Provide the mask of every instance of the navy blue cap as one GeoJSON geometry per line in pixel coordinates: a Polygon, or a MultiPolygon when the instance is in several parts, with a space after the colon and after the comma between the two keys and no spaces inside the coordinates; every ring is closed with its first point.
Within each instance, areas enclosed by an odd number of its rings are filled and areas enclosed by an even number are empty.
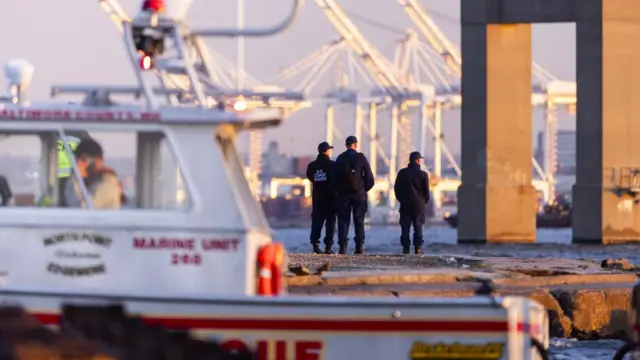
{"type": "Polygon", "coordinates": [[[335,148],[332,146],[327,142],[323,142],[318,145],[318,153],[322,153],[327,152],[325,151],[335,148]]]}
{"type": "Polygon", "coordinates": [[[415,151],[416,152],[412,152],[409,157],[409,161],[411,162],[415,161],[419,159],[423,159],[423,157],[419,152],[415,151]]]}
{"type": "Polygon", "coordinates": [[[358,142],[357,138],[354,136],[348,136],[345,142],[346,146],[350,146],[354,144],[357,144],[358,142]]]}

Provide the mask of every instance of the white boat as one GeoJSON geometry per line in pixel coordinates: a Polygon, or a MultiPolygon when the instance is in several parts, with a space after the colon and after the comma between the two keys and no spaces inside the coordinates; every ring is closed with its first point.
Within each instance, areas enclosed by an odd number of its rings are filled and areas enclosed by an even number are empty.
{"type": "MultiPolygon", "coordinates": [[[[272,241],[271,231],[261,209],[251,193],[234,141],[239,131],[277,126],[284,118],[282,109],[257,106],[239,113],[205,105],[210,101],[198,101],[199,96],[220,101],[223,95],[195,82],[194,63],[171,61],[185,66],[177,77],[192,84],[185,90],[164,88],[154,89],[146,79],[156,76],[146,60],[140,62],[130,34],[145,23],[120,23],[140,83],[138,87],[54,86],[55,93],[74,92],[87,95],[83,105],[64,102],[30,103],[23,101],[22,94],[28,85],[28,68],[19,63],[8,66],[15,94],[0,104],[0,135],[38,134],[42,141],[41,191],[50,195],[54,206],[57,202],[57,140],[68,131],[86,130],[135,133],[137,138],[137,194],[133,206],[115,210],[94,209],[88,200],[86,210],[60,207],[6,207],[0,220],[0,271],[3,275],[0,300],[19,303],[44,324],[58,325],[62,303],[123,304],[128,313],[142,316],[146,321],[173,329],[187,329],[203,336],[220,339],[229,349],[254,348],[259,359],[296,360],[333,359],[489,359],[516,360],[543,359],[532,346],[533,341],[548,347],[548,319],[543,306],[524,297],[497,298],[486,296],[455,299],[348,298],[328,297],[259,296],[257,285],[267,274],[257,266],[258,249],[272,241]],[[166,143],[178,165],[179,178],[172,185],[188,205],[181,209],[163,209],[158,205],[168,189],[157,181],[162,168],[160,142],[166,143]],[[146,105],[113,104],[108,98],[109,94],[145,95],[146,105]]],[[[180,45],[185,24],[160,17],[157,26],[180,45]]],[[[244,93],[245,98],[264,97],[269,105],[268,94],[244,93]]],[[[292,99],[292,94],[272,93],[273,98],[292,99]]],[[[112,14],[117,13],[113,0],[104,2],[112,14]]],[[[205,32],[201,34],[234,34],[231,30],[205,32]]],[[[199,68],[207,68],[204,58],[199,68]]],[[[159,74],[170,69],[157,68],[159,74]]],[[[81,180],[74,166],[74,176],[81,180]]]]}

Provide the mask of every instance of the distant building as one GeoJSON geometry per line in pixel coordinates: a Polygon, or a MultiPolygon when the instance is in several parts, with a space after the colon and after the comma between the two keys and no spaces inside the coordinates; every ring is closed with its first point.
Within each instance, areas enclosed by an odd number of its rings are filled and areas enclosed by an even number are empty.
{"type": "Polygon", "coordinates": [[[576,132],[569,130],[560,130],[558,133],[557,143],[558,149],[558,174],[574,175],[576,171],[576,132]]]}
{"type": "Polygon", "coordinates": [[[534,151],[534,157],[540,166],[544,166],[544,133],[545,132],[541,131],[537,134],[537,138],[536,145],[534,151]]]}
{"type": "MultiPolygon", "coordinates": [[[[564,175],[574,175],[576,170],[576,132],[572,130],[559,130],[557,134],[557,174],[564,175]]],[[[544,132],[539,132],[534,156],[543,168],[544,166],[545,149],[544,144],[544,132]]]]}
{"type": "Polygon", "coordinates": [[[297,156],[292,158],[293,164],[293,173],[292,175],[299,177],[305,178],[306,176],[306,169],[309,163],[316,159],[316,156],[297,156]]]}
{"type": "Polygon", "coordinates": [[[265,152],[262,157],[262,172],[260,175],[260,179],[268,179],[274,177],[280,177],[291,176],[294,172],[292,159],[284,154],[280,152],[279,145],[276,141],[269,142],[269,144],[265,152]]]}

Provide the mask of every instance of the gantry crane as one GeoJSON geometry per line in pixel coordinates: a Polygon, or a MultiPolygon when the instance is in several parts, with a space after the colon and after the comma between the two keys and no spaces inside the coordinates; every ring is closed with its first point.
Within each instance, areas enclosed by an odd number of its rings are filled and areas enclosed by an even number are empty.
{"type": "MultiPolygon", "coordinates": [[[[237,111],[243,111],[258,107],[278,108],[289,113],[307,105],[303,94],[273,86],[265,86],[241,69],[234,68],[233,64],[220,55],[211,51],[205,44],[205,38],[215,36],[237,37],[242,36],[263,36],[266,32],[275,33],[286,29],[299,12],[301,0],[295,0],[294,10],[283,22],[269,29],[245,29],[241,31],[234,29],[191,29],[183,19],[192,1],[172,1],[171,5],[180,5],[181,7],[156,12],[146,6],[164,7],[164,1],[149,1],[144,4],[141,12],[133,19],[126,14],[117,0],[99,0],[101,6],[122,33],[128,57],[133,66],[141,88],[124,89],[120,92],[144,93],[148,106],[155,108],[163,101],[169,105],[192,104],[205,108],[212,107],[230,107],[237,111]],[[239,88],[238,83],[250,87],[239,88]]],[[[253,136],[250,142],[250,166],[254,177],[252,184],[255,190],[257,183],[257,175],[260,171],[262,150],[261,136],[253,136]]],[[[82,90],[77,88],[61,87],[56,90],[66,92],[82,90]]]]}
{"type": "Polygon", "coordinates": [[[301,78],[297,86],[293,87],[294,91],[299,91],[311,97],[310,101],[314,104],[326,104],[326,141],[333,143],[335,138],[343,137],[334,121],[335,105],[348,104],[355,106],[355,136],[362,140],[362,132],[367,133],[370,161],[373,174],[377,177],[377,158],[380,157],[386,166],[389,166],[389,159],[381,144],[377,131],[377,109],[386,104],[384,96],[374,96],[364,97],[359,95],[357,88],[359,84],[356,78],[359,77],[365,87],[378,89],[380,93],[384,93],[384,87],[376,81],[360,60],[353,52],[350,45],[342,37],[326,45],[283,70],[268,82],[282,84],[301,78]],[[315,93],[316,85],[330,69],[334,71],[334,80],[330,89],[321,94],[315,93]],[[365,115],[363,104],[368,104],[368,121],[364,121],[365,115]],[[319,99],[312,96],[321,95],[319,99]]]}
{"type": "Polygon", "coordinates": [[[438,96],[444,101],[453,101],[452,105],[456,106],[460,105],[460,96],[456,97],[460,92],[460,76],[455,67],[450,66],[448,63],[443,62],[439,52],[432,47],[425,44],[420,41],[417,34],[413,29],[409,29],[404,37],[397,42],[394,58],[394,65],[407,80],[410,84],[428,83],[433,85],[438,96]]]}
{"type": "MultiPolygon", "coordinates": [[[[334,0],[314,0],[355,54],[360,58],[366,68],[372,76],[383,88],[383,93],[375,92],[371,95],[378,96],[382,95],[391,99],[393,103],[392,109],[389,174],[389,183],[392,187],[397,170],[398,155],[404,158],[413,150],[411,124],[408,115],[408,107],[414,105],[420,105],[422,123],[430,125],[423,126],[433,132],[435,129],[426,116],[426,105],[434,94],[432,88],[425,86],[410,86],[402,77],[396,68],[369,43],[334,0]],[[398,145],[399,135],[401,139],[400,147],[398,145]]],[[[392,207],[395,203],[395,197],[389,195],[389,202],[392,207]]]]}
{"type": "MultiPolygon", "coordinates": [[[[434,101],[428,106],[427,110],[434,120],[433,128],[428,129],[433,134],[434,156],[433,174],[437,180],[442,178],[442,153],[446,157],[449,164],[460,177],[462,170],[453,155],[444,144],[441,127],[442,111],[448,107],[459,105],[461,97],[459,93],[459,77],[456,71],[448,66],[444,66],[439,57],[433,55],[434,50],[420,42],[414,30],[408,30],[406,36],[398,42],[394,57],[394,65],[403,75],[410,86],[426,83],[432,84],[436,95],[434,101]],[[427,79],[422,79],[423,73],[427,79]]],[[[425,152],[427,129],[422,129],[419,148],[421,152],[425,152]]],[[[423,122],[423,126],[431,126],[430,122],[423,122]]]]}
{"type": "MultiPolygon", "coordinates": [[[[557,105],[575,105],[575,92],[567,93],[566,82],[559,81],[556,77],[533,61],[532,65],[533,87],[533,93],[532,104],[537,105],[544,105],[546,109],[545,120],[545,152],[544,171],[533,157],[534,167],[541,177],[548,182],[548,192],[552,197],[555,192],[555,175],[557,168],[557,116],[556,109],[557,105]],[[556,95],[555,92],[549,91],[551,87],[555,89],[561,88],[560,95],[556,95]]],[[[396,0],[431,46],[440,56],[450,71],[460,77],[461,73],[462,60],[459,49],[445,36],[417,0],[396,0]]]]}
{"type": "Polygon", "coordinates": [[[402,6],[404,10],[416,26],[425,37],[431,45],[442,57],[448,67],[460,78],[462,71],[462,59],[459,51],[455,45],[441,32],[437,26],[419,4],[416,0],[397,0],[398,4],[402,6]]]}
{"type": "MultiPolygon", "coordinates": [[[[399,41],[396,49],[395,64],[405,75],[410,82],[420,83],[426,81],[435,85],[436,93],[435,101],[429,109],[433,114],[435,129],[434,134],[441,134],[441,119],[442,111],[454,107],[460,106],[462,99],[460,91],[458,75],[448,65],[443,62],[439,54],[431,47],[419,41],[416,32],[410,29],[405,37],[399,41]]],[[[442,180],[442,153],[447,159],[449,164],[460,178],[462,172],[452,155],[442,144],[442,138],[437,135],[433,137],[434,153],[434,177],[442,180]]],[[[546,175],[534,157],[532,157],[532,164],[538,176],[546,183],[546,175]]],[[[453,187],[454,179],[444,179],[443,188],[449,189],[453,187]]],[[[542,190],[546,200],[552,195],[546,185],[542,190]]],[[[438,199],[436,195],[440,187],[435,187],[434,192],[434,198],[438,199]]],[[[424,136],[421,140],[421,150],[426,142],[424,136]]],[[[540,182],[536,181],[536,185],[539,187],[540,182]]]]}
{"type": "MultiPolygon", "coordinates": [[[[398,151],[398,137],[401,132],[403,141],[400,156],[404,153],[408,154],[411,150],[411,135],[410,122],[406,115],[407,88],[400,80],[397,72],[386,58],[380,54],[374,46],[370,44],[359,30],[351,21],[334,0],[314,0],[351,49],[355,55],[359,57],[366,68],[375,80],[383,89],[382,93],[375,94],[389,97],[394,104],[392,109],[389,175],[389,183],[393,184],[395,175],[397,171],[398,151]]],[[[361,126],[358,114],[356,114],[356,128],[361,126]]],[[[332,122],[333,114],[329,112],[328,121],[332,122]]],[[[388,197],[394,199],[393,195],[388,197]]]]}

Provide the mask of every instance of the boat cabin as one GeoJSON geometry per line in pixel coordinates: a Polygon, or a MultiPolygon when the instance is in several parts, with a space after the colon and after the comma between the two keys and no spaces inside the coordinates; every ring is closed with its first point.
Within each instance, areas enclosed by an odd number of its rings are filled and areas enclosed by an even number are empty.
{"type": "Polygon", "coordinates": [[[68,104],[64,103],[33,104],[9,101],[0,103],[0,159],[31,150],[35,170],[26,166],[28,176],[21,179],[9,178],[14,193],[31,193],[33,200],[0,209],[0,268],[5,286],[59,290],[68,293],[99,290],[125,294],[162,293],[176,295],[240,294],[251,295],[255,292],[256,254],[260,246],[271,241],[270,229],[261,209],[251,193],[235,143],[237,131],[277,125],[282,117],[278,109],[257,109],[242,113],[196,107],[168,107],[148,112],[137,106],[68,104]],[[74,154],[68,142],[58,142],[71,134],[87,131],[93,139],[111,145],[103,146],[105,166],[115,169],[129,200],[119,209],[101,209],[94,206],[75,164],[74,154]],[[72,165],[71,175],[81,187],[86,206],[72,208],[61,205],[59,193],[58,158],[60,151],[68,156],[72,165]],[[131,161],[117,164],[122,156],[128,157],[131,161]]]}

